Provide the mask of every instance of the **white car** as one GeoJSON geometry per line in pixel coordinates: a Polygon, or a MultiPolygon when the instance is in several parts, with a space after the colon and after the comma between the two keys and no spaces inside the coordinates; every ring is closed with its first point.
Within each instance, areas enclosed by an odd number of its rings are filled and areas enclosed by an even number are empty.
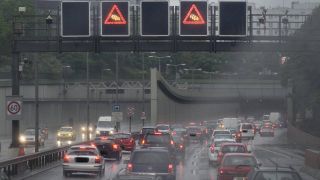
{"type": "Polygon", "coordinates": [[[209,164],[216,165],[217,165],[218,158],[218,154],[221,146],[221,144],[226,143],[230,143],[230,142],[232,143],[236,141],[232,138],[233,139],[217,139],[213,141],[212,142],[212,143],[208,145],[208,150],[209,164]]]}
{"type": "MultiPolygon", "coordinates": [[[[25,132],[20,135],[19,140],[22,145],[35,145],[35,129],[27,129],[24,131],[25,132]]],[[[38,141],[40,146],[41,145],[43,146],[45,142],[45,138],[43,134],[42,135],[41,130],[39,130],[39,136],[38,141]]]]}
{"type": "Polygon", "coordinates": [[[253,124],[249,123],[241,123],[239,127],[239,130],[241,139],[244,139],[253,140],[255,135],[254,128],[253,124]]]}
{"type": "Polygon", "coordinates": [[[105,161],[96,147],[92,145],[78,145],[76,146],[72,146],[67,152],[64,157],[63,162],[63,175],[66,177],[74,173],[82,172],[83,173],[94,173],[100,176],[103,176],[105,172],[105,161]]]}
{"type": "Polygon", "coordinates": [[[231,135],[231,134],[230,130],[224,129],[217,129],[213,131],[211,138],[212,142],[214,140],[216,135],[220,134],[225,135],[229,135],[227,134],[231,135]]]}
{"type": "Polygon", "coordinates": [[[157,124],[156,126],[156,130],[159,132],[171,133],[170,132],[170,125],[166,124],[157,124]]]}

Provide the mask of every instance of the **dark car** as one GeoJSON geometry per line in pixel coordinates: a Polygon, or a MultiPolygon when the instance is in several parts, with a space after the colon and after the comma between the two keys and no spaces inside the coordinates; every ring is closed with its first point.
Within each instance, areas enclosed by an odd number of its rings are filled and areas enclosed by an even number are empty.
{"type": "Polygon", "coordinates": [[[130,133],[126,133],[118,132],[120,133],[116,133],[113,135],[112,136],[115,140],[116,143],[119,144],[123,151],[124,150],[129,151],[133,151],[135,148],[136,144],[134,139],[131,135],[130,133]]]}
{"type": "Polygon", "coordinates": [[[187,143],[190,143],[192,141],[200,141],[202,144],[202,142],[204,138],[203,136],[201,127],[195,126],[189,126],[188,128],[187,126],[186,137],[187,143]]]}
{"type": "Polygon", "coordinates": [[[167,148],[171,155],[171,158],[174,159],[176,154],[175,145],[172,137],[170,133],[152,132],[154,133],[147,133],[143,139],[141,144],[142,148],[155,147],[162,147],[167,148]]]}
{"type": "Polygon", "coordinates": [[[156,127],[154,126],[144,126],[146,127],[142,127],[142,129],[140,131],[139,140],[138,142],[140,145],[144,137],[147,133],[152,133],[156,131],[156,127]]]}
{"type": "Polygon", "coordinates": [[[294,169],[290,167],[286,168],[287,167],[255,167],[257,168],[253,168],[249,173],[247,177],[247,180],[270,180],[268,179],[277,180],[284,180],[282,179],[289,180],[302,180],[302,179],[298,172],[294,169]]]}
{"type": "Polygon", "coordinates": [[[170,153],[167,149],[163,148],[147,148],[143,149],[138,149],[132,152],[132,154],[129,161],[127,165],[127,168],[128,174],[137,174],[135,175],[144,174],[153,174],[153,175],[162,177],[163,179],[174,180],[175,180],[176,174],[176,169],[174,163],[170,157],[170,153]]]}
{"type": "Polygon", "coordinates": [[[101,155],[105,158],[114,158],[117,160],[121,160],[122,156],[122,150],[119,144],[118,144],[114,141],[116,140],[111,137],[97,137],[94,142],[94,144],[100,152],[101,155]]]}
{"type": "Polygon", "coordinates": [[[173,138],[176,150],[177,155],[179,155],[183,157],[184,157],[185,153],[185,141],[183,137],[179,136],[172,135],[174,136],[172,136],[173,138]]]}

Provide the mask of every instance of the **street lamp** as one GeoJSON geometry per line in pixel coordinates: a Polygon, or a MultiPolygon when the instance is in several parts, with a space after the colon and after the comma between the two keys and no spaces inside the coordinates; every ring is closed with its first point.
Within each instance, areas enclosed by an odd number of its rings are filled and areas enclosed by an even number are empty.
{"type": "Polygon", "coordinates": [[[177,82],[178,76],[178,70],[179,66],[186,66],[186,64],[184,63],[180,63],[182,64],[167,64],[166,63],[167,67],[171,67],[170,66],[175,68],[175,82],[177,82]]]}
{"type": "Polygon", "coordinates": [[[183,70],[187,71],[191,71],[192,75],[192,82],[191,86],[193,89],[194,81],[194,71],[202,71],[202,69],[200,68],[186,68],[183,70]]]}
{"type": "Polygon", "coordinates": [[[158,70],[161,74],[161,61],[162,59],[171,58],[171,56],[147,56],[150,58],[156,58],[158,61],[158,70]]]}

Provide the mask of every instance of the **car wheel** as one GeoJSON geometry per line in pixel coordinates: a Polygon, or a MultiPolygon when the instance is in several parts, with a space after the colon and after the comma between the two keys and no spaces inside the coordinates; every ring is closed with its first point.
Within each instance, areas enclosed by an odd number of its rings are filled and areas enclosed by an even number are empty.
{"type": "Polygon", "coordinates": [[[66,171],[63,171],[63,176],[65,177],[69,177],[70,175],[70,173],[66,171]]]}

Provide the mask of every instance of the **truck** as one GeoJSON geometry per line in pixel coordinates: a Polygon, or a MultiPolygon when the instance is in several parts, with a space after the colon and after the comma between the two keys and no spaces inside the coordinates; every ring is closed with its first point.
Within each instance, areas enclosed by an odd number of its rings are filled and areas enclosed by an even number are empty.
{"type": "Polygon", "coordinates": [[[270,120],[274,127],[278,127],[280,123],[281,119],[281,113],[279,112],[271,112],[269,116],[269,120],[270,120]]]}
{"type": "Polygon", "coordinates": [[[111,135],[116,132],[116,121],[112,121],[112,120],[111,116],[100,116],[98,119],[97,125],[96,128],[96,137],[104,136],[108,136],[111,135]]]}
{"type": "Polygon", "coordinates": [[[233,129],[233,130],[237,129],[239,122],[238,118],[223,118],[222,122],[225,129],[229,129],[229,130],[233,129]]]}

